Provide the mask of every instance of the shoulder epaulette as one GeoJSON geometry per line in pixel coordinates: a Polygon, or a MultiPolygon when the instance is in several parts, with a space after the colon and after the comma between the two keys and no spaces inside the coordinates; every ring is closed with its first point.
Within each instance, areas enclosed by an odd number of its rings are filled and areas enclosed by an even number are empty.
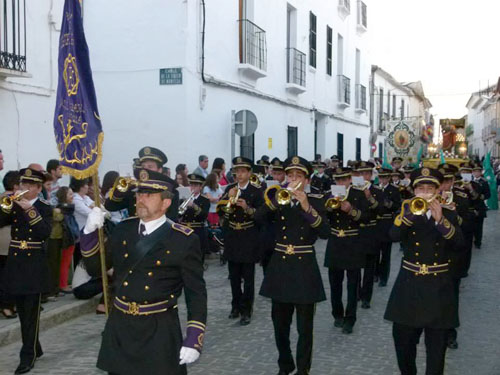
{"type": "Polygon", "coordinates": [[[307,194],[307,196],[313,198],[322,199],[324,196],[324,194],[318,194],[311,193],[307,194]]]}
{"type": "Polygon", "coordinates": [[[188,227],[177,223],[173,223],[171,228],[182,233],[187,236],[191,235],[194,231],[194,230],[188,227]]]}

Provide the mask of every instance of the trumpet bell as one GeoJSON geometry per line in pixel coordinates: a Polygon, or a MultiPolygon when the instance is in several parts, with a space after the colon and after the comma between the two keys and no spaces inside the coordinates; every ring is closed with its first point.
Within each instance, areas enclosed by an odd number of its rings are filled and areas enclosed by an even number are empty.
{"type": "Polygon", "coordinates": [[[412,214],[417,215],[422,215],[426,213],[428,209],[428,202],[424,199],[420,197],[414,197],[410,202],[410,210],[412,214]]]}
{"type": "Polygon", "coordinates": [[[328,199],[325,204],[325,207],[330,209],[335,210],[339,208],[341,203],[340,199],[338,197],[334,197],[328,199]]]}
{"type": "Polygon", "coordinates": [[[291,200],[291,194],[289,190],[285,189],[281,189],[276,193],[277,195],[276,199],[279,205],[286,205],[290,204],[291,200]]]}

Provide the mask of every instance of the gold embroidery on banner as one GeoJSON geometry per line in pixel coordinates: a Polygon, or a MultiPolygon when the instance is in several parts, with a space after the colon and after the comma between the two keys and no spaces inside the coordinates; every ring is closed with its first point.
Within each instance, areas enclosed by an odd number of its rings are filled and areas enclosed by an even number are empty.
{"type": "Polygon", "coordinates": [[[73,95],[77,95],[79,83],[80,83],[79,75],[76,62],[76,58],[70,53],[66,58],[64,62],[64,66],[63,77],[68,97],[73,95]]]}

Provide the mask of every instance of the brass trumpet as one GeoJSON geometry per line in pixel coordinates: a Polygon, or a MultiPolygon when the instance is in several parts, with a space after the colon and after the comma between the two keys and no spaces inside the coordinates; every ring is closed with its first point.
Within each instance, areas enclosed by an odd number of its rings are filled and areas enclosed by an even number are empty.
{"type": "Polygon", "coordinates": [[[194,200],[195,193],[194,195],[194,193],[180,205],[178,211],[178,215],[182,216],[187,210],[189,203],[194,200]]]}
{"type": "Polygon", "coordinates": [[[235,209],[236,204],[241,194],[241,190],[238,188],[237,192],[235,196],[228,199],[226,204],[222,207],[222,210],[226,213],[233,213],[235,209]]]}
{"type": "Polygon", "coordinates": [[[409,202],[409,207],[412,214],[417,215],[421,215],[425,214],[428,210],[428,207],[430,202],[433,198],[432,199],[428,201],[421,197],[413,197],[409,202]]]}
{"type": "Polygon", "coordinates": [[[118,178],[115,184],[117,190],[123,193],[128,191],[131,186],[135,186],[137,183],[137,181],[131,178],[127,177],[122,177],[118,178]]]}
{"type": "Polygon", "coordinates": [[[261,187],[261,183],[260,180],[259,175],[255,174],[252,174],[249,179],[250,183],[254,184],[255,185],[260,188],[261,187]]]}
{"type": "Polygon", "coordinates": [[[335,210],[339,209],[341,205],[341,202],[345,201],[347,198],[347,196],[341,197],[343,196],[338,196],[340,197],[332,197],[328,199],[325,203],[325,207],[330,209],[335,210]]]}
{"type": "Polygon", "coordinates": [[[14,194],[3,197],[0,203],[0,207],[5,211],[11,211],[13,207],[14,201],[17,201],[21,199],[23,195],[30,191],[28,189],[17,194],[14,194]]]}
{"type": "Polygon", "coordinates": [[[276,193],[276,199],[279,205],[288,205],[291,203],[292,199],[292,192],[297,191],[295,190],[299,189],[302,184],[302,182],[300,182],[296,187],[292,189],[287,188],[279,189],[276,193]]]}

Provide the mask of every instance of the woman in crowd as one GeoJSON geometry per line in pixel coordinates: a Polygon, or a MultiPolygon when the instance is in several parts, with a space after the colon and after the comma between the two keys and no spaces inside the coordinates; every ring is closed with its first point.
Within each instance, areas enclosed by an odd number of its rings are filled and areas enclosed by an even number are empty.
{"type": "Polygon", "coordinates": [[[212,171],[207,177],[205,183],[202,193],[210,200],[210,208],[207,220],[211,226],[218,225],[219,221],[219,217],[216,211],[216,205],[219,200],[220,196],[224,193],[218,181],[218,175],[212,171]]]}
{"type": "Polygon", "coordinates": [[[218,178],[218,184],[222,187],[223,187],[229,184],[229,182],[226,177],[226,172],[225,163],[224,159],[218,157],[214,159],[212,167],[212,172],[217,174],[218,178]]]}
{"type": "Polygon", "coordinates": [[[176,168],[176,182],[177,182],[179,186],[188,187],[189,187],[188,176],[187,178],[188,170],[186,164],[178,164],[176,168]]]}

